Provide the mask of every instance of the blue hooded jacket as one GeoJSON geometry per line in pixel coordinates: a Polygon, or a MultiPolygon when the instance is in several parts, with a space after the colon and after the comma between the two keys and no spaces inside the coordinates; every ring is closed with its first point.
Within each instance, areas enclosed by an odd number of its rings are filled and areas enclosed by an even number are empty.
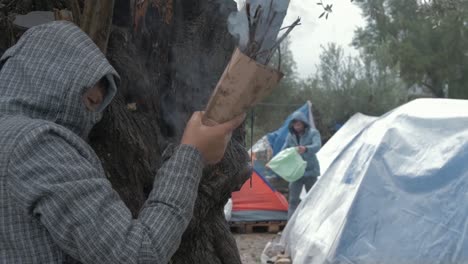
{"type": "Polygon", "coordinates": [[[303,159],[307,162],[306,170],[304,176],[307,177],[316,177],[320,175],[320,168],[318,160],[316,154],[321,147],[321,138],[319,132],[315,129],[311,127],[309,122],[304,114],[300,112],[295,112],[291,121],[289,125],[289,133],[287,137],[284,145],[282,149],[300,146],[306,147],[306,152],[301,155],[303,159]],[[294,121],[299,121],[303,122],[305,126],[305,130],[303,134],[299,136],[299,141],[294,131],[293,126],[294,121]]]}

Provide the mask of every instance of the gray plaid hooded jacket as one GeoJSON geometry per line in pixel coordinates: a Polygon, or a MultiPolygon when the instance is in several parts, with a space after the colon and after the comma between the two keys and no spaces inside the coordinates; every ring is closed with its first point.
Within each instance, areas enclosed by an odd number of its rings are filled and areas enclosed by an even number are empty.
{"type": "Polygon", "coordinates": [[[158,180],[137,219],[132,219],[132,215],[106,178],[98,157],[83,139],[99,119],[100,113],[87,111],[82,102],[82,93],[103,77],[107,77],[110,83],[109,91],[100,110],[109,103],[116,91],[114,80],[117,74],[96,46],[78,27],[66,22],[54,22],[29,29],[15,46],[8,50],[0,60],[3,66],[0,72],[0,263],[62,263],[70,257],[84,263],[167,263],[177,248],[192,215],[196,194],[202,171],[201,155],[192,147],[180,146],[158,172],[158,180]]]}

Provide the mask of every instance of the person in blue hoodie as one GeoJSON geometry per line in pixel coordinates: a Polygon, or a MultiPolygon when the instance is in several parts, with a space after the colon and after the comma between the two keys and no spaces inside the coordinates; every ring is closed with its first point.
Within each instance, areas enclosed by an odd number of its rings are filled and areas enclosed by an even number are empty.
{"type": "Polygon", "coordinates": [[[312,127],[304,114],[300,112],[295,112],[289,126],[289,133],[282,149],[285,149],[293,147],[297,148],[297,150],[307,164],[305,175],[298,180],[289,184],[289,200],[288,219],[290,219],[300,202],[300,195],[303,185],[308,192],[315,183],[320,173],[320,169],[318,160],[316,154],[321,147],[321,137],[318,131],[312,127]]]}

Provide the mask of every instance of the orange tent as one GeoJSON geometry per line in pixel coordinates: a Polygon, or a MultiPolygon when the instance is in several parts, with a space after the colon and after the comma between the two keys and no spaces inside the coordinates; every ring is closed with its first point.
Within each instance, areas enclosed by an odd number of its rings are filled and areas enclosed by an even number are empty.
{"type": "Polygon", "coordinates": [[[240,191],[232,193],[232,202],[233,204],[231,221],[235,222],[246,221],[283,221],[287,220],[288,203],[284,196],[273,188],[264,177],[254,170],[252,176],[252,186],[249,179],[245,182],[240,191]]]}

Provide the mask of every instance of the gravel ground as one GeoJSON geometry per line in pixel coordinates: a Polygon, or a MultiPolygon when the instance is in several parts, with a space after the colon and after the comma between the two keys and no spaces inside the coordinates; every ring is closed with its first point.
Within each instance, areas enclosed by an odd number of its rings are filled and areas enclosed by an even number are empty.
{"type": "Polygon", "coordinates": [[[260,257],[267,243],[273,239],[277,234],[257,233],[251,234],[234,234],[239,250],[241,258],[243,264],[260,264],[260,257]]]}

